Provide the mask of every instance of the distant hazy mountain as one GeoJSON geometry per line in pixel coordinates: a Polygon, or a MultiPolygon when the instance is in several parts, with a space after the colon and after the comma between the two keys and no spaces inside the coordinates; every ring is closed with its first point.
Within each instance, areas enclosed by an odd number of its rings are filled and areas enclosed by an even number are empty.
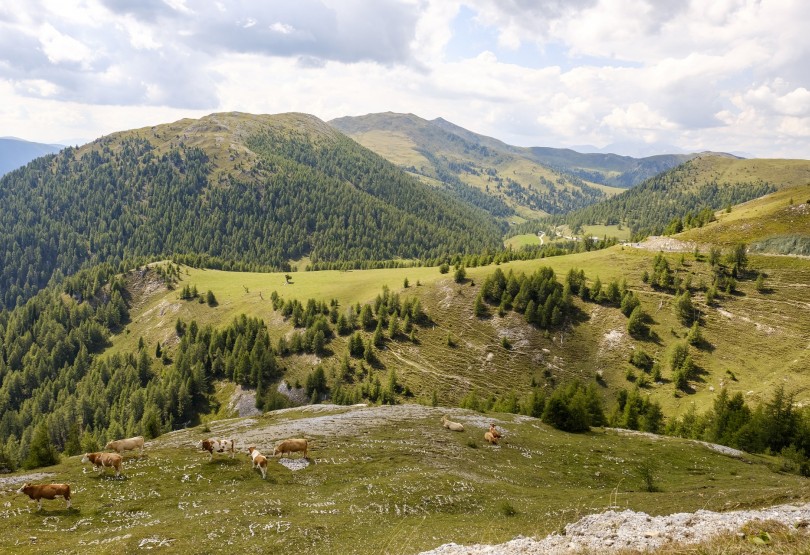
{"type": "Polygon", "coordinates": [[[622,141],[615,142],[601,148],[590,145],[580,145],[570,146],[571,149],[581,153],[590,154],[615,154],[637,158],[669,154],[688,154],[689,152],[671,144],[661,143],[649,143],[634,141],[622,141]]]}
{"type": "Polygon", "coordinates": [[[401,114],[388,112],[357,117],[343,117],[328,122],[358,142],[430,184],[448,187],[472,198],[483,194],[509,210],[488,209],[490,213],[515,221],[521,218],[532,219],[550,214],[562,214],[600,201],[621,191],[573,176],[563,165],[552,167],[536,159],[529,149],[511,146],[493,138],[477,134],[439,118],[429,121],[412,114],[401,114]]]}
{"type": "Polygon", "coordinates": [[[672,168],[692,158],[696,155],[677,153],[637,158],[610,153],[584,153],[569,149],[538,147],[525,148],[509,145],[493,138],[474,133],[440,118],[429,121],[410,114],[389,113],[332,119],[331,124],[372,150],[412,172],[435,178],[452,174],[455,178],[497,197],[526,217],[542,213],[559,214],[600,201],[616,192],[603,186],[628,189],[661,172],[672,168]],[[508,187],[493,188],[495,177],[508,187]]]}
{"type": "Polygon", "coordinates": [[[11,137],[0,138],[0,175],[3,175],[26,164],[34,159],[44,155],[58,152],[63,147],[60,145],[54,145],[31,142],[11,137]]]}

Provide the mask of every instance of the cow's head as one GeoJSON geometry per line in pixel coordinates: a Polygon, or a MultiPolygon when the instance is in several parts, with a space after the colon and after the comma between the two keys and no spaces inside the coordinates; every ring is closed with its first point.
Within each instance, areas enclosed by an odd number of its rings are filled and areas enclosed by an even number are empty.
{"type": "Polygon", "coordinates": [[[82,463],[86,463],[89,462],[89,453],[85,453],[82,459],[81,460],[82,463]]]}
{"type": "Polygon", "coordinates": [[[27,482],[15,493],[22,494],[24,494],[26,489],[26,488],[30,488],[31,484],[27,482]]]}
{"type": "Polygon", "coordinates": [[[254,450],[256,450],[256,448],[255,446],[252,446],[248,447],[248,453],[252,455],[254,450]]]}
{"type": "Polygon", "coordinates": [[[105,449],[112,449],[113,447],[113,441],[109,441],[105,446],[105,449]]]}

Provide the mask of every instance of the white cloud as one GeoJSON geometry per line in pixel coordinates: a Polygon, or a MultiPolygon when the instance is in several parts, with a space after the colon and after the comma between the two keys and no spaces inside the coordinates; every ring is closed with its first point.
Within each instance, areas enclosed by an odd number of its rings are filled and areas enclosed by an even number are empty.
{"type": "Polygon", "coordinates": [[[275,32],[286,35],[293,33],[296,29],[291,25],[279,22],[275,22],[270,25],[270,29],[275,32]]]}
{"type": "Polygon", "coordinates": [[[810,76],[805,67],[810,55],[810,4],[785,0],[724,0],[715,2],[670,0],[300,0],[296,3],[187,0],[128,2],[120,0],[9,0],[0,7],[0,115],[6,133],[38,140],[53,140],[59,136],[87,136],[220,110],[262,112],[306,111],[325,118],[392,110],[445,119],[514,144],[533,145],[603,144],[632,138],[676,144],[687,149],[740,150],[774,156],[807,156],[810,121],[810,76]],[[454,38],[454,23],[460,14],[474,14],[475,26],[466,32],[482,34],[467,60],[445,55],[454,38]]]}
{"type": "Polygon", "coordinates": [[[88,67],[93,57],[93,51],[84,44],[70,36],[61,33],[50,24],[46,23],[39,30],[38,37],[43,51],[52,63],[57,64],[64,62],[80,62],[83,66],[88,67]]]}

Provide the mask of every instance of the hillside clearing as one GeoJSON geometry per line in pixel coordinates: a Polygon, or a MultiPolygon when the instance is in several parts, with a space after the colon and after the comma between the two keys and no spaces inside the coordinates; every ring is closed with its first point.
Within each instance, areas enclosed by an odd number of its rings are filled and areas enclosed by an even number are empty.
{"type": "Polygon", "coordinates": [[[544,537],[589,514],[621,509],[663,515],[701,509],[726,511],[810,499],[810,488],[804,478],[779,472],[774,458],[746,455],[739,460],[682,439],[623,434],[599,429],[580,435],[561,433],[529,417],[414,405],[352,407],[317,405],[213,422],[206,426],[175,431],[148,442],[145,456],[127,456],[122,479],[97,475],[73,457],[43,471],[38,480],[68,482],[73,490],[73,509],[65,510],[62,500],[46,502],[41,513],[25,497],[11,493],[31,475],[15,474],[3,484],[3,507],[0,511],[0,549],[24,553],[71,553],[92,547],[94,553],[120,553],[163,544],[176,553],[231,552],[256,546],[298,553],[374,553],[413,554],[452,542],[468,545],[501,543],[519,536],[544,537]],[[270,455],[275,440],[302,435],[311,441],[309,461],[296,456],[270,460],[266,481],[252,469],[245,450],[251,444],[270,455]],[[240,451],[234,459],[217,454],[212,462],[193,445],[203,437],[233,437],[240,451]],[[660,461],[655,474],[658,493],[644,493],[635,469],[646,460],[660,461]],[[481,435],[494,422],[505,437],[499,446],[485,446],[481,435]],[[443,413],[465,425],[464,433],[449,432],[440,426],[443,413]]]}

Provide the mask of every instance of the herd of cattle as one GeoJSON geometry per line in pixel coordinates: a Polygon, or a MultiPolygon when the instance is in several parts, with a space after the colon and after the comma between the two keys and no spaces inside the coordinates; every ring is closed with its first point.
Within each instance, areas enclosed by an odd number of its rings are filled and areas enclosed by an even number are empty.
{"type": "MultiPolygon", "coordinates": [[[[136,437],[108,442],[105,448],[116,452],[101,452],[85,453],[81,460],[82,463],[91,463],[94,469],[100,473],[106,468],[114,469],[116,478],[120,476],[124,452],[138,450],[140,456],[144,452],[144,439],[141,435],[136,437]]],[[[38,502],[37,510],[41,509],[43,499],[53,500],[60,496],[66,500],[66,508],[71,508],[71,490],[69,484],[56,483],[46,484],[37,484],[25,483],[16,493],[27,495],[30,499],[38,502]]],[[[205,439],[197,443],[197,447],[210,453],[209,461],[213,459],[214,453],[223,454],[229,453],[233,459],[236,451],[234,439],[205,439]]],[[[303,457],[308,458],[308,439],[288,439],[277,442],[274,447],[273,456],[278,455],[282,457],[286,454],[298,452],[303,452],[303,457]]],[[[249,446],[248,452],[252,460],[252,468],[259,468],[264,480],[267,470],[267,458],[254,446],[249,446]]]]}
{"type": "MultiPolygon", "coordinates": [[[[102,452],[86,453],[82,459],[83,463],[91,463],[97,472],[103,472],[105,468],[114,469],[116,478],[120,475],[124,452],[138,449],[141,456],[144,449],[144,438],[139,436],[110,442],[104,447],[115,452],[102,452]]],[[[43,499],[53,500],[57,497],[64,497],[67,509],[71,507],[70,484],[34,484],[26,483],[17,492],[28,496],[39,503],[37,511],[41,509],[43,499]]],[[[196,446],[210,453],[209,461],[213,460],[214,454],[229,454],[233,459],[236,451],[234,439],[211,439],[200,440],[196,446]]],[[[303,452],[303,458],[308,458],[308,440],[301,438],[278,441],[274,447],[272,457],[299,452],[303,452]]],[[[254,446],[250,446],[247,451],[251,458],[253,469],[259,468],[264,480],[267,470],[267,458],[254,446]]],[[[502,436],[493,423],[484,435],[484,440],[493,445],[497,445],[502,436]]],[[[446,416],[442,417],[442,426],[450,430],[461,432],[465,429],[462,424],[448,420],[446,416]]]]}

